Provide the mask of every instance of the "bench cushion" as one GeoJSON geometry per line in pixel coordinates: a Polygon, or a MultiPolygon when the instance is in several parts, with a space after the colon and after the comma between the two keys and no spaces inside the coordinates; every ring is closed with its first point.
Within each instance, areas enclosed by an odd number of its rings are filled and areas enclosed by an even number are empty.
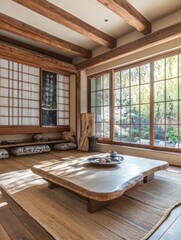
{"type": "Polygon", "coordinates": [[[58,150],[67,150],[76,149],[77,147],[78,146],[74,143],[58,143],[60,144],[56,144],[52,147],[55,149],[58,150]]]}
{"type": "Polygon", "coordinates": [[[7,158],[9,157],[9,154],[7,150],[5,149],[0,149],[0,159],[7,158]]]}
{"type": "Polygon", "coordinates": [[[25,155],[34,154],[48,152],[50,151],[50,147],[47,145],[33,145],[35,146],[30,146],[18,147],[11,149],[11,153],[12,153],[17,156],[21,155],[25,155]]]}

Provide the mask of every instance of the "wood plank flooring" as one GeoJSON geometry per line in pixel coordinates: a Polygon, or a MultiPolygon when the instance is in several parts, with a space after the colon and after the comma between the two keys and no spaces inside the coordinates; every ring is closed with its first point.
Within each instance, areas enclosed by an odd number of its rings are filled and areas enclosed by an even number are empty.
{"type": "MultiPolygon", "coordinates": [[[[17,204],[5,193],[1,196],[0,194],[0,239],[5,240],[24,239],[41,240],[43,239],[51,240],[55,239],[51,236],[34,220],[17,204]]],[[[40,154],[35,155],[18,157],[10,156],[9,158],[0,160],[0,173],[6,173],[23,169],[27,169],[31,167],[39,162],[52,159],[59,159],[63,158],[65,159],[90,155],[90,153],[83,152],[77,151],[51,151],[50,153],[40,154]]],[[[166,220],[148,240],[180,240],[181,232],[181,205],[173,210],[169,216],[166,220]]],[[[169,169],[173,172],[171,177],[176,181],[178,180],[181,181],[181,167],[170,167],[169,169]],[[174,174],[175,171],[178,174],[174,174]]],[[[165,178],[167,175],[165,172],[165,178]]]]}
{"type": "Polygon", "coordinates": [[[3,240],[9,240],[7,239],[16,240],[24,239],[31,240],[38,240],[42,239],[49,240],[54,240],[54,238],[40,225],[25,211],[4,191],[0,188],[1,195],[0,200],[0,239],[3,240]]]}
{"type": "Polygon", "coordinates": [[[179,206],[173,210],[166,220],[152,235],[149,239],[150,240],[158,240],[156,239],[163,240],[180,240],[181,238],[181,227],[180,229],[181,223],[181,206],[179,206]]]}

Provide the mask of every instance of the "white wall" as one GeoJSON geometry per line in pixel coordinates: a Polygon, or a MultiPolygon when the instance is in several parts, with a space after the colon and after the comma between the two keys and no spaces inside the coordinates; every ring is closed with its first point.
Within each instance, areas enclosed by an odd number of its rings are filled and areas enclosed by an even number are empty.
{"type": "Polygon", "coordinates": [[[87,69],[86,73],[87,75],[91,75],[96,73],[104,71],[106,69],[111,69],[124,66],[126,65],[133,64],[133,63],[147,59],[150,57],[152,57],[165,53],[179,49],[181,49],[181,38],[178,38],[163,44],[141,51],[138,52],[122,58],[106,63],[96,67],[94,67],[87,69]]]}
{"type": "Polygon", "coordinates": [[[97,144],[97,150],[101,152],[108,152],[112,150],[117,152],[121,154],[141,157],[159,160],[163,160],[168,162],[170,165],[181,166],[181,155],[180,153],[168,152],[162,151],[158,151],[147,149],[143,149],[131,147],[117,145],[103,144],[97,144]]]}

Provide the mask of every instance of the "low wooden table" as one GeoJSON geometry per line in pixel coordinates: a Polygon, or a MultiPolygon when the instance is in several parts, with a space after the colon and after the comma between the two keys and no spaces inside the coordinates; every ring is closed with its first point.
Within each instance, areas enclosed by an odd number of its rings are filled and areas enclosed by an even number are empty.
{"type": "Polygon", "coordinates": [[[126,191],[133,187],[138,183],[142,181],[145,183],[152,179],[156,171],[165,169],[169,166],[167,162],[163,161],[154,160],[135,157],[129,156],[124,156],[124,161],[119,164],[111,166],[94,165],[89,163],[87,160],[87,157],[76,158],[71,160],[62,161],[54,160],[44,162],[38,165],[33,166],[32,169],[33,172],[49,182],[49,188],[53,188],[59,186],[63,187],[86,198],[87,198],[87,205],[88,211],[92,213],[101,208],[106,206],[110,201],[115,199],[121,196],[126,191]]]}

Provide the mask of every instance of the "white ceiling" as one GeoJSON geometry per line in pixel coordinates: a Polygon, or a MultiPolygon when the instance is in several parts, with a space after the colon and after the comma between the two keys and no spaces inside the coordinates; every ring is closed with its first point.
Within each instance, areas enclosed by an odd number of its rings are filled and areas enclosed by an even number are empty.
{"type": "MultiPolygon", "coordinates": [[[[129,25],[121,18],[105,7],[100,3],[96,0],[78,0],[74,1],[70,0],[48,0],[48,1],[70,13],[93,26],[104,32],[117,39],[122,36],[131,31],[135,31],[135,29],[129,25]],[[105,19],[109,20],[106,23],[105,19]]],[[[87,38],[82,35],[71,30],[57,23],[34,12],[26,8],[21,5],[16,3],[11,0],[0,0],[0,12],[10,16],[55,36],[70,42],[86,48],[92,50],[98,48],[100,45],[87,38]]],[[[133,5],[138,11],[152,23],[156,20],[173,12],[177,10],[181,7],[181,0],[155,0],[157,1],[149,0],[129,0],[129,3],[133,5]]],[[[37,46],[57,52],[58,51],[53,49],[25,39],[23,39],[7,32],[0,30],[0,34],[14,38],[37,46]]],[[[66,53],[63,55],[72,56],[66,53]]]]}

